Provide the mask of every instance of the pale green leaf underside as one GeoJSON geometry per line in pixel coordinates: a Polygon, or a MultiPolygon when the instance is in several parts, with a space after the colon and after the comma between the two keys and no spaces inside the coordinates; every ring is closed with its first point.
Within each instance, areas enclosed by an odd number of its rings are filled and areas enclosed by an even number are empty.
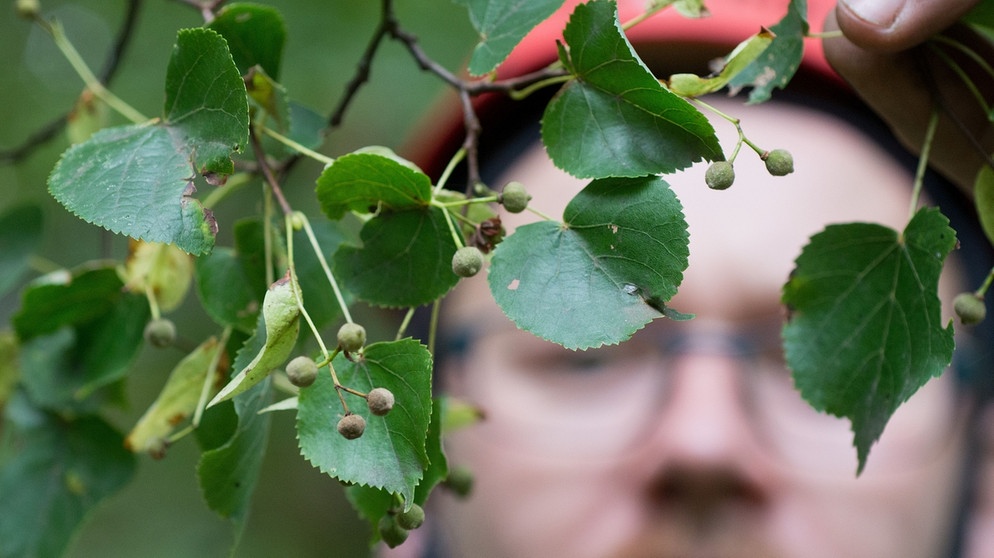
{"type": "Polygon", "coordinates": [[[634,179],[596,179],[574,198],[564,212],[565,225],[544,221],[520,227],[495,249],[488,278],[491,291],[499,306],[518,327],[571,349],[585,349],[624,341],[650,321],[663,315],[665,304],[675,293],[688,262],[688,234],[680,203],[664,181],[654,176],[634,179]]]}
{"type": "Polygon", "coordinates": [[[265,343],[252,360],[239,369],[237,373],[217,394],[207,406],[212,406],[246,391],[267,377],[272,370],[287,360],[296,342],[300,328],[300,313],[294,293],[295,286],[287,277],[274,282],[264,297],[263,306],[255,336],[264,336],[265,343]]]}
{"type": "Polygon", "coordinates": [[[70,211],[86,221],[127,236],[151,242],[173,243],[185,251],[195,254],[207,253],[213,246],[215,222],[212,215],[192,196],[193,172],[183,138],[175,136],[165,127],[153,125],[136,125],[101,130],[85,143],[75,145],[64,154],[48,179],[51,194],[70,211]]]}
{"type": "Polygon", "coordinates": [[[456,3],[466,6],[469,11],[470,19],[481,38],[480,43],[475,47],[468,66],[470,73],[478,76],[494,70],[504,60],[531,29],[551,15],[563,4],[563,0],[456,0],[456,3]]]}
{"type": "Polygon", "coordinates": [[[814,408],[851,420],[861,471],[872,444],[878,439],[893,412],[929,379],[942,373],[951,360],[954,345],[952,325],[943,328],[937,291],[938,279],[944,259],[956,243],[955,232],[948,227],[948,220],[936,209],[923,209],[911,220],[903,235],[882,225],[858,223],[830,226],[812,238],[799,257],[793,275],[784,287],[783,300],[792,313],[784,329],[785,355],[800,393],[814,408]]]}
{"type": "Polygon", "coordinates": [[[70,211],[88,222],[136,239],[174,244],[188,252],[199,255],[211,251],[217,226],[211,213],[194,198],[193,178],[199,173],[212,178],[233,172],[231,153],[241,151],[248,139],[248,106],[243,83],[232,61],[223,38],[208,29],[187,29],[179,32],[166,76],[166,100],[163,121],[105,129],[66,151],[49,177],[49,189],[52,195],[70,211]]]}

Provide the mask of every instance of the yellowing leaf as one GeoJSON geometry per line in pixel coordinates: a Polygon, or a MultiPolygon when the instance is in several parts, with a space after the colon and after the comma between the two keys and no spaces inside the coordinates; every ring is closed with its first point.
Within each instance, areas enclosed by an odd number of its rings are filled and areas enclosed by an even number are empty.
{"type": "MultiPolygon", "coordinates": [[[[215,338],[211,337],[177,364],[157,398],[140,419],[125,440],[125,447],[134,452],[149,452],[156,456],[161,456],[166,448],[166,441],[177,425],[187,419],[195,410],[211,366],[222,347],[215,338]]],[[[227,363],[222,361],[218,368],[217,378],[222,378],[227,369],[227,363]]]]}
{"type": "Polygon", "coordinates": [[[294,347],[300,329],[299,318],[300,313],[296,301],[295,291],[297,287],[292,281],[289,273],[271,285],[264,298],[260,326],[264,328],[266,338],[264,346],[250,363],[243,368],[214,398],[208,405],[209,407],[233,397],[249,389],[266,377],[268,373],[285,361],[294,347]]]}
{"type": "Polygon", "coordinates": [[[173,245],[132,240],[130,244],[130,253],[123,273],[126,289],[137,294],[144,294],[149,291],[153,293],[161,311],[168,312],[178,307],[185,297],[192,282],[194,267],[192,257],[173,245]]]}
{"type": "Polygon", "coordinates": [[[695,97],[718,91],[730,82],[734,77],[745,69],[767,49],[772,42],[775,36],[772,32],[764,28],[760,32],[739,44],[726,58],[723,68],[715,75],[703,78],[694,74],[675,74],[670,77],[668,85],[669,89],[679,95],[686,97],[695,97]]]}

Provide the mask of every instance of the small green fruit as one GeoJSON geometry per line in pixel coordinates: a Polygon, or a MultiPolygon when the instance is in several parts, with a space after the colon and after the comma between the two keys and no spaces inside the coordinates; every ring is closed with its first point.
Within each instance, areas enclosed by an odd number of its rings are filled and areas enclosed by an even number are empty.
{"type": "Polygon", "coordinates": [[[304,356],[298,356],[288,363],[285,370],[288,378],[291,383],[298,387],[307,387],[313,384],[317,376],[318,370],[316,363],[311,358],[304,356]]]}
{"type": "Polygon", "coordinates": [[[986,314],[986,306],[983,298],[971,292],[965,292],[956,296],[954,300],[954,310],[963,325],[974,325],[984,321],[986,314]]]}
{"type": "Polygon", "coordinates": [[[511,213],[519,213],[525,210],[529,202],[532,198],[521,183],[516,181],[512,181],[505,185],[500,196],[500,201],[506,210],[511,213]]]}
{"type": "Polygon", "coordinates": [[[387,514],[380,518],[378,525],[378,530],[381,537],[390,548],[394,548],[405,542],[409,535],[409,531],[400,526],[393,515],[387,514]]]}
{"type": "Polygon", "coordinates": [[[342,325],[337,334],[337,339],[339,347],[343,350],[349,352],[354,352],[362,348],[366,340],[366,333],[364,327],[358,324],[349,322],[342,325]]]}
{"type": "Polygon", "coordinates": [[[724,190],[728,188],[733,184],[735,176],[733,164],[727,161],[717,161],[710,165],[706,171],[705,176],[705,180],[708,187],[714,190],[724,190]]]}
{"type": "Polygon", "coordinates": [[[418,528],[423,524],[425,517],[425,513],[422,507],[417,504],[413,504],[409,510],[400,512],[396,514],[396,521],[399,526],[407,530],[413,530],[418,528]]]}
{"type": "Polygon", "coordinates": [[[349,440],[353,440],[362,436],[365,430],[366,422],[362,416],[350,413],[348,413],[340,419],[337,425],[338,432],[345,438],[349,440]]]}
{"type": "Polygon", "coordinates": [[[769,173],[774,176],[784,176],[793,172],[793,158],[789,151],[782,149],[776,149],[767,153],[763,159],[769,173]]]}
{"type": "Polygon", "coordinates": [[[387,415],[393,407],[395,402],[394,394],[389,389],[378,387],[371,390],[367,395],[367,403],[370,410],[374,415],[381,416],[387,415]]]}
{"type": "Polygon", "coordinates": [[[471,470],[464,466],[460,466],[450,470],[448,475],[444,482],[445,486],[453,491],[457,495],[461,497],[466,497],[471,493],[474,482],[474,476],[471,470]]]}
{"type": "Polygon", "coordinates": [[[454,273],[463,278],[475,276],[482,269],[484,261],[483,253],[476,246],[468,246],[460,248],[456,251],[452,259],[452,268],[454,273]]]}
{"type": "Polygon", "coordinates": [[[40,4],[39,0],[17,0],[15,5],[18,16],[29,20],[38,17],[40,10],[40,4]]]}
{"type": "Polygon", "coordinates": [[[159,318],[149,321],[146,325],[144,331],[144,338],[151,346],[162,348],[171,346],[175,340],[176,336],[176,329],[175,325],[171,320],[164,318],[159,318]]]}

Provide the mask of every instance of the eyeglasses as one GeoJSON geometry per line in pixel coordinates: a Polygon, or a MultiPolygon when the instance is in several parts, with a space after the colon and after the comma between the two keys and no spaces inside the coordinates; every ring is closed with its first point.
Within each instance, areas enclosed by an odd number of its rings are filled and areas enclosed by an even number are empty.
{"type": "MultiPolygon", "coordinates": [[[[729,330],[688,327],[686,323],[658,321],[620,345],[584,351],[571,351],[510,327],[486,334],[463,330],[459,336],[443,339],[441,359],[456,358],[461,365],[459,381],[466,396],[484,410],[492,432],[499,432],[500,443],[524,451],[567,459],[613,459],[637,447],[664,415],[664,409],[676,389],[672,371],[678,359],[697,354],[732,359],[740,371],[736,382],[739,401],[750,420],[750,429],[774,459],[786,466],[816,473],[855,474],[857,462],[849,421],[813,410],[796,391],[782,357],[779,323],[755,323],[729,330]]],[[[897,411],[870,455],[867,467],[895,470],[928,462],[947,445],[958,416],[952,382],[930,382],[897,411]]]]}

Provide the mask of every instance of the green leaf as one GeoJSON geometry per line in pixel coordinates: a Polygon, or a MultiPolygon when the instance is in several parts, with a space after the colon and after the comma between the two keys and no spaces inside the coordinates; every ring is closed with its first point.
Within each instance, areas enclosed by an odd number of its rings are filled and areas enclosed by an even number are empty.
{"type": "MultiPolygon", "coordinates": [[[[315,253],[305,232],[301,230],[293,233],[295,269],[303,297],[307,302],[307,310],[316,327],[321,327],[340,317],[342,312],[323,268],[315,253]]],[[[345,235],[336,222],[321,219],[310,221],[314,233],[326,262],[330,265],[333,255],[345,241],[345,235]]],[[[347,305],[351,303],[353,297],[346,291],[343,296],[347,305]]]]}
{"type": "Polygon", "coordinates": [[[994,170],[985,164],[978,173],[974,186],[974,197],[979,219],[986,236],[991,243],[994,244],[994,170]]]}
{"type": "Polygon", "coordinates": [[[287,93],[285,88],[269,76],[259,67],[255,67],[250,70],[245,79],[246,89],[250,99],[276,122],[276,127],[285,134],[290,126],[289,102],[287,93]]]}
{"type": "Polygon", "coordinates": [[[332,220],[338,220],[348,211],[371,213],[381,208],[385,210],[396,210],[426,207],[431,199],[431,181],[426,175],[390,157],[372,153],[360,152],[340,157],[323,171],[317,182],[316,192],[323,212],[332,220]]]}
{"type": "Polygon", "coordinates": [[[815,409],[851,420],[861,472],[871,446],[879,437],[893,412],[930,378],[941,374],[951,361],[954,344],[952,323],[943,329],[937,288],[944,259],[956,244],[955,233],[938,209],[922,209],[916,214],[902,234],[881,225],[861,223],[829,226],[812,238],[796,261],[796,268],[783,290],[783,301],[792,312],[783,332],[786,358],[800,393],[815,409]]]}
{"type": "Polygon", "coordinates": [[[73,407],[97,389],[117,381],[124,377],[143,342],[142,331],[150,313],[145,296],[133,295],[124,291],[122,282],[115,268],[96,263],[71,271],[60,271],[38,278],[25,289],[21,308],[12,320],[16,332],[23,343],[22,368],[33,371],[22,379],[36,403],[54,409],[73,407]]]}
{"type": "Polygon", "coordinates": [[[296,342],[300,327],[300,314],[294,291],[296,287],[290,279],[289,274],[272,284],[265,297],[259,324],[254,337],[265,336],[265,343],[252,360],[242,367],[236,368],[238,372],[209,403],[209,407],[231,398],[247,390],[267,377],[272,370],[286,361],[296,342]]]}
{"type": "MultiPolygon", "coordinates": [[[[429,427],[426,448],[430,463],[416,489],[413,503],[424,506],[431,492],[448,474],[447,461],[441,443],[441,425],[445,411],[446,399],[435,398],[433,402],[431,422],[429,427]]],[[[371,545],[380,541],[381,537],[377,527],[380,520],[391,509],[399,507],[393,495],[385,490],[354,484],[347,487],[346,496],[357,511],[371,526],[371,545]]]]}
{"type": "Polygon", "coordinates": [[[994,0],[983,0],[976,5],[963,17],[963,21],[974,27],[979,32],[987,36],[989,40],[994,40],[994,0]]]}
{"type": "Polygon", "coordinates": [[[0,216],[0,296],[4,295],[13,287],[28,268],[30,256],[34,253],[42,235],[42,214],[39,207],[31,205],[26,205],[9,209],[0,216]]]}
{"type": "Polygon", "coordinates": [[[225,38],[235,64],[240,74],[245,75],[253,65],[261,66],[270,77],[279,78],[282,54],[286,38],[286,28],[285,23],[279,11],[273,7],[247,3],[233,3],[224,7],[207,27],[217,32],[225,38]]]}
{"type": "Polygon", "coordinates": [[[363,437],[348,441],[336,432],[336,424],[343,414],[343,409],[330,374],[320,373],[314,385],[300,390],[298,406],[297,431],[302,455],[323,472],[346,483],[369,486],[400,495],[407,502],[413,501],[416,488],[429,464],[426,448],[426,440],[431,414],[431,380],[432,358],[426,347],[410,338],[397,341],[368,345],[359,359],[353,363],[340,354],[332,363],[342,384],[365,393],[374,387],[385,387],[394,393],[396,401],[394,408],[384,417],[372,416],[362,399],[345,393],[350,411],[365,418],[367,424],[363,437]]]}
{"type": "Polygon", "coordinates": [[[90,511],[106,498],[116,492],[132,478],[135,467],[134,457],[123,448],[121,435],[98,417],[83,417],[69,421],[33,408],[26,398],[14,396],[6,409],[6,427],[9,431],[4,444],[11,446],[0,452],[10,457],[0,463],[0,547],[0,556],[59,556],[64,552],[73,534],[90,511]]]}
{"type": "Polygon", "coordinates": [[[758,58],[731,80],[729,84],[733,91],[749,85],[753,88],[749,96],[749,103],[759,103],[770,99],[774,88],[784,89],[801,64],[804,46],[804,38],[810,28],[807,19],[807,0],[791,0],[787,14],[771,30],[775,36],[772,43],[758,58]]]}
{"type": "Polygon", "coordinates": [[[230,156],[231,152],[240,152],[248,140],[248,111],[244,83],[233,62],[225,40],[218,34],[207,29],[185,29],[179,31],[166,74],[165,121],[168,129],[188,144],[185,148],[199,174],[231,174],[234,169],[230,156]]]}
{"type": "Polygon", "coordinates": [[[236,69],[222,37],[207,29],[187,29],[179,32],[166,77],[166,100],[163,121],[106,129],[98,132],[84,143],[75,145],[65,152],[49,177],[49,189],[52,195],[70,211],[86,221],[137,239],[174,244],[192,254],[206,253],[212,248],[217,228],[213,215],[194,198],[193,176],[199,173],[215,184],[234,171],[230,154],[242,150],[248,139],[248,106],[241,77],[236,69]]]}
{"type": "Polygon", "coordinates": [[[208,506],[217,513],[235,522],[236,532],[236,545],[246,523],[251,505],[251,501],[265,455],[271,424],[271,414],[258,412],[267,406],[272,396],[271,382],[266,380],[233,400],[238,417],[238,428],[230,440],[221,447],[205,452],[198,463],[197,472],[201,489],[208,506]]]}
{"type": "Polygon", "coordinates": [[[763,28],[760,32],[739,44],[726,58],[722,69],[715,75],[703,78],[693,74],[674,74],[669,81],[669,89],[679,95],[686,97],[696,97],[717,91],[724,87],[732,79],[750,65],[771,43],[774,39],[773,33],[763,28]]]}
{"type": "Polygon", "coordinates": [[[564,32],[564,37],[570,49],[561,53],[567,68],[576,77],[561,89],[547,107],[542,122],[542,138],[553,163],[576,177],[598,178],[611,176],[632,177],[671,172],[688,167],[701,159],[720,160],[725,157],[708,119],[682,98],[665,89],[636,55],[618,23],[614,1],[594,0],[577,6],[564,32]]]}
{"type": "Polygon", "coordinates": [[[618,178],[594,180],[571,201],[564,212],[564,224],[545,221],[520,227],[495,248],[488,278],[491,291],[500,308],[522,329],[571,349],[585,349],[624,341],[650,321],[666,312],[665,304],[676,292],[688,263],[688,235],[681,204],[666,182],[656,176],[632,179],[618,178]]]}
{"type": "Polygon", "coordinates": [[[344,286],[358,298],[372,304],[390,307],[410,307],[430,303],[450,290],[459,280],[452,270],[451,263],[456,247],[442,209],[434,207],[424,209],[395,212],[383,212],[366,222],[360,232],[362,247],[343,245],[335,255],[334,273],[344,286]]]}
{"type": "Polygon", "coordinates": [[[519,0],[455,0],[457,4],[465,5],[469,12],[470,20],[482,39],[475,48],[468,65],[469,73],[478,76],[490,72],[502,62],[531,29],[550,16],[563,4],[563,0],[534,0],[526,2],[519,0]]]}
{"type": "MultiPolygon", "coordinates": [[[[178,425],[192,415],[196,409],[210,369],[222,347],[215,338],[211,337],[186,356],[175,366],[160,393],[156,399],[137,422],[124,441],[125,447],[136,453],[149,452],[158,457],[164,456],[168,439],[178,425]]],[[[221,377],[215,379],[215,388],[218,380],[225,378],[227,367],[219,367],[214,373],[221,377]]]]}
{"type": "Polygon", "coordinates": [[[142,297],[121,296],[104,314],[71,326],[65,326],[53,332],[33,337],[23,343],[20,353],[20,368],[31,372],[22,376],[22,384],[36,405],[55,411],[79,412],[91,409],[95,403],[85,400],[99,388],[115,383],[126,376],[143,342],[142,332],[149,315],[147,303],[142,297]]]}
{"type": "Polygon", "coordinates": [[[39,335],[53,332],[63,326],[84,323],[107,313],[118,300],[123,284],[114,267],[99,265],[87,266],[71,271],[60,270],[41,277],[32,282],[24,291],[20,310],[12,317],[12,324],[19,337],[24,341],[39,335]]]}
{"type": "Polygon", "coordinates": [[[205,311],[219,325],[236,327],[244,331],[251,331],[258,315],[259,300],[244,269],[239,255],[233,248],[221,247],[213,250],[210,254],[197,258],[195,263],[197,292],[205,311]]]}

